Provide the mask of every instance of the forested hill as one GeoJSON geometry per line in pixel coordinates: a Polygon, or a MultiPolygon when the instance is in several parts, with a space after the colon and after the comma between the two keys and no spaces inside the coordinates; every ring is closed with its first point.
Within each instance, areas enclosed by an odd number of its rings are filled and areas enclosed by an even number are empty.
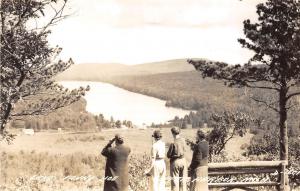
{"type": "Polygon", "coordinates": [[[248,89],[234,89],[225,87],[222,82],[210,79],[203,79],[199,73],[195,70],[193,66],[187,63],[186,59],[179,59],[175,60],[172,60],[157,62],[135,65],[111,64],[78,64],[74,65],[69,69],[56,78],[59,80],[73,80],[98,81],[110,83],[124,89],[134,92],[162,99],[167,101],[166,105],[185,109],[200,110],[206,112],[212,112],[228,110],[235,110],[239,108],[250,110],[248,93],[248,89]]]}
{"type": "Polygon", "coordinates": [[[178,59],[174,60],[170,60],[158,62],[148,63],[135,65],[131,65],[117,64],[116,63],[110,64],[76,64],[74,65],[66,71],[61,74],[56,78],[59,80],[77,80],[98,81],[102,81],[103,79],[107,79],[112,78],[116,76],[123,75],[145,75],[165,73],[192,71],[195,70],[193,66],[187,63],[186,59],[178,59]]]}
{"type": "Polygon", "coordinates": [[[96,81],[107,82],[127,90],[162,99],[167,101],[167,106],[172,106],[187,109],[197,110],[206,107],[220,107],[217,105],[221,105],[228,108],[228,109],[237,107],[237,103],[241,103],[240,99],[244,97],[238,96],[242,91],[224,87],[221,81],[207,79],[203,79],[198,72],[197,73],[192,65],[187,63],[187,59],[177,59],[175,60],[171,60],[135,65],[113,64],[76,64],[57,77],[57,80],[73,80],[96,81]]]}
{"type": "MultiPolygon", "coordinates": [[[[153,63],[130,66],[118,64],[109,64],[105,65],[99,64],[80,64],[74,66],[60,76],[58,80],[74,80],[97,81],[106,82],[130,91],[166,100],[166,105],[186,109],[197,110],[203,121],[207,121],[212,113],[221,112],[228,110],[234,111],[238,110],[253,114],[256,117],[261,117],[261,113],[264,113],[264,118],[271,120],[277,123],[275,113],[266,108],[266,107],[250,100],[250,95],[266,99],[271,99],[276,96],[267,91],[263,91],[251,90],[246,88],[238,89],[225,87],[221,81],[209,79],[203,79],[199,73],[191,65],[187,64],[186,59],[181,60],[176,60],[153,63]]],[[[295,112],[290,112],[291,118],[293,122],[299,124],[296,119],[299,115],[299,111],[295,112]]]]}
{"type": "MultiPolygon", "coordinates": [[[[249,97],[253,97],[266,100],[275,100],[277,95],[270,91],[256,90],[245,88],[231,88],[224,86],[223,82],[207,78],[203,79],[198,71],[188,71],[186,72],[179,72],[159,74],[132,76],[117,76],[111,79],[104,81],[130,91],[166,100],[166,105],[169,106],[187,109],[198,110],[197,115],[199,119],[199,122],[208,122],[213,113],[221,113],[225,111],[241,111],[250,114],[253,118],[264,120],[265,126],[272,126],[276,127],[277,123],[277,117],[275,112],[269,109],[264,105],[254,101],[249,97]]],[[[293,102],[294,107],[289,113],[289,125],[293,128],[299,128],[300,117],[299,103],[293,102]]]]}
{"type": "Polygon", "coordinates": [[[224,87],[223,83],[219,81],[210,79],[203,79],[197,71],[189,71],[187,72],[179,72],[159,74],[136,76],[117,76],[112,79],[104,81],[127,90],[162,99],[167,101],[167,106],[179,107],[180,108],[196,110],[206,107],[221,105],[230,109],[236,108],[238,103],[240,103],[244,96],[238,96],[244,93],[240,90],[224,87]]]}

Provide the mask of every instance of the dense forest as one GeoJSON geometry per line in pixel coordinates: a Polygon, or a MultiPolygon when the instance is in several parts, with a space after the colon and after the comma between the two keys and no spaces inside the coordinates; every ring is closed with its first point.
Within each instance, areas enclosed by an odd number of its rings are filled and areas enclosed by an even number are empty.
{"type": "MultiPolygon", "coordinates": [[[[239,111],[250,114],[255,118],[259,119],[270,126],[277,126],[277,115],[271,110],[267,108],[263,104],[253,101],[250,97],[259,98],[266,98],[269,100],[276,99],[273,95],[266,91],[260,90],[256,90],[245,88],[227,88],[221,81],[210,79],[203,79],[200,74],[196,71],[187,63],[185,59],[180,59],[130,66],[116,64],[82,64],[76,65],[60,75],[58,80],[73,80],[96,81],[106,82],[130,91],[166,100],[166,106],[170,106],[184,109],[193,110],[190,114],[179,120],[174,116],[175,120],[174,124],[186,126],[192,125],[192,127],[200,127],[205,123],[209,123],[211,114],[216,113],[220,113],[224,111],[239,111]],[[90,75],[81,76],[83,70],[89,73],[90,75]]],[[[293,108],[290,112],[289,123],[292,129],[298,129],[300,116],[299,101],[293,99],[293,108]]]]}
{"type": "MultiPolygon", "coordinates": [[[[193,121],[193,127],[199,127],[204,123],[208,123],[211,114],[226,111],[239,111],[251,114],[255,118],[267,121],[270,124],[277,125],[276,119],[277,117],[273,111],[258,103],[251,99],[251,97],[266,97],[269,99],[275,99],[274,95],[262,90],[253,90],[245,88],[241,89],[235,88],[228,88],[224,86],[222,82],[210,79],[204,79],[195,71],[191,71],[187,72],[182,72],[137,76],[120,76],[104,81],[133,92],[135,92],[166,100],[166,106],[170,106],[187,109],[194,110],[189,116],[189,121],[193,121]],[[264,116],[260,114],[264,112],[264,116]]],[[[300,117],[299,100],[293,100],[293,108],[289,114],[290,116],[290,120],[289,124],[298,129],[300,117]]],[[[184,118],[187,119],[188,115],[184,118]]]]}
{"type": "Polygon", "coordinates": [[[22,129],[22,128],[33,129],[36,131],[49,130],[56,130],[58,129],[70,131],[100,131],[101,129],[112,128],[119,128],[123,127],[132,128],[133,126],[132,122],[126,120],[122,121],[113,119],[113,116],[109,119],[105,119],[102,114],[94,115],[86,111],[86,102],[83,98],[78,101],[66,107],[60,109],[47,115],[33,116],[25,117],[20,119],[14,120],[10,123],[10,126],[15,128],[22,129]]]}

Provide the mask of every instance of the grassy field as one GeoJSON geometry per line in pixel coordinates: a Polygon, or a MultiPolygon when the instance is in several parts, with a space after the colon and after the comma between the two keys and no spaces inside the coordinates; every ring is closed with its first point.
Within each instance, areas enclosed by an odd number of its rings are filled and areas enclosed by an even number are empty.
{"type": "MultiPolygon", "coordinates": [[[[1,149],[17,152],[21,150],[28,151],[34,150],[38,152],[42,152],[57,153],[65,154],[72,153],[78,151],[83,151],[90,154],[99,154],[99,149],[102,149],[111,138],[113,138],[116,133],[123,135],[125,139],[125,143],[132,148],[132,153],[139,153],[150,149],[152,142],[152,138],[151,136],[154,130],[149,128],[144,130],[132,129],[113,129],[103,130],[99,132],[41,132],[36,133],[32,136],[28,135],[25,135],[20,132],[16,131],[17,136],[13,144],[7,145],[1,142],[1,149]]],[[[182,131],[182,137],[191,139],[195,137],[196,129],[187,129],[182,131]]],[[[164,128],[166,129],[162,129],[163,140],[167,143],[172,141],[172,136],[169,128],[164,128]]]]}
{"type": "MultiPolygon", "coordinates": [[[[1,164],[0,190],[13,190],[16,188],[31,188],[28,190],[46,190],[50,188],[58,190],[72,190],[80,188],[80,190],[100,190],[103,182],[91,181],[87,182],[83,181],[67,181],[63,178],[70,176],[83,176],[104,177],[105,158],[100,153],[102,149],[113,136],[117,133],[122,134],[125,138],[125,142],[131,149],[131,155],[134,159],[134,165],[132,170],[136,171],[137,166],[144,168],[151,162],[146,158],[149,156],[152,143],[152,136],[153,129],[142,130],[132,129],[126,130],[112,129],[99,132],[39,132],[32,136],[16,132],[18,135],[11,146],[1,142],[0,146],[1,154],[0,158],[1,164]],[[57,177],[59,180],[49,180],[42,182],[31,180],[35,176],[57,177]],[[143,163],[135,159],[143,159],[143,163]]],[[[229,154],[239,159],[241,151],[239,146],[250,141],[251,135],[241,138],[238,137],[231,141],[235,144],[229,143],[227,149],[229,154]]],[[[192,139],[195,137],[196,129],[187,129],[182,131],[182,137],[192,139]]],[[[167,144],[172,142],[172,137],[169,129],[162,129],[163,139],[167,144]]],[[[186,156],[189,164],[191,159],[192,153],[188,148],[186,156]]]]}

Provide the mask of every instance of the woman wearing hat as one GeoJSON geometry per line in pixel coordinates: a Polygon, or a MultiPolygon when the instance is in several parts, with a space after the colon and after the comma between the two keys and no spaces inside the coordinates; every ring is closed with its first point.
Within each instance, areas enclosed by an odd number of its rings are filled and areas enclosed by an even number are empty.
{"type": "Polygon", "coordinates": [[[193,191],[208,191],[208,161],[209,147],[208,143],[205,139],[205,134],[200,130],[198,130],[197,133],[196,139],[197,139],[196,143],[193,147],[193,155],[191,163],[189,169],[191,172],[191,177],[190,190],[193,191]]]}
{"type": "Polygon", "coordinates": [[[160,131],[159,130],[155,130],[152,136],[153,137],[155,141],[152,146],[151,152],[152,162],[150,169],[146,173],[146,175],[150,176],[150,190],[153,191],[165,191],[165,185],[166,169],[166,165],[164,160],[165,154],[165,143],[161,140],[162,136],[160,131]]]}

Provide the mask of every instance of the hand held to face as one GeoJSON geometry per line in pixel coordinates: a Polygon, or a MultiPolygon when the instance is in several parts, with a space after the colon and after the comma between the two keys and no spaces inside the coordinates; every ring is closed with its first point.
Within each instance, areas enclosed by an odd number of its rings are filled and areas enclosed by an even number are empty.
{"type": "Polygon", "coordinates": [[[115,140],[115,138],[114,138],[110,140],[109,143],[110,144],[112,144],[115,140]]]}

